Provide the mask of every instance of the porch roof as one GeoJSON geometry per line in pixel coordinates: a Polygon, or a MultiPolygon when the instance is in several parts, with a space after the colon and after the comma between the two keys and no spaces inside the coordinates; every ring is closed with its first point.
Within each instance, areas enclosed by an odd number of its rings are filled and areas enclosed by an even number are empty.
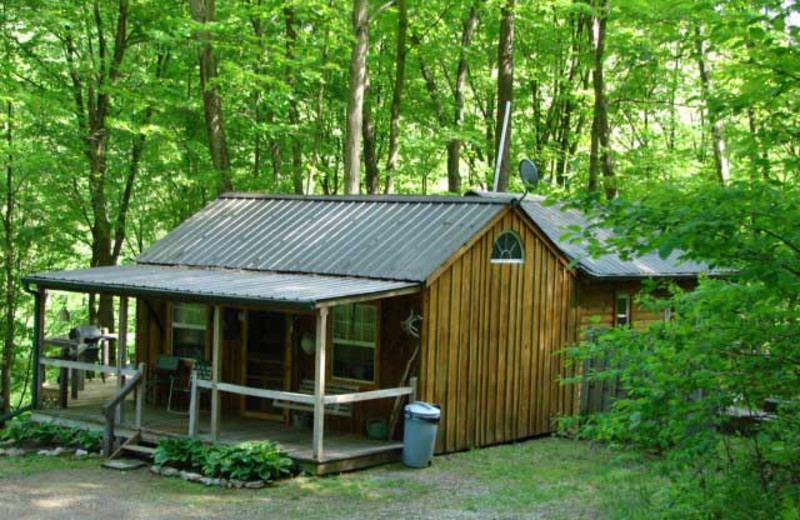
{"type": "Polygon", "coordinates": [[[152,296],[197,301],[246,304],[266,304],[287,307],[313,308],[344,301],[360,301],[416,292],[420,289],[417,283],[350,277],[340,277],[239,270],[218,268],[214,269],[147,265],[124,265],[39,273],[23,277],[24,282],[51,289],[79,292],[92,292],[131,296],[152,296]]]}

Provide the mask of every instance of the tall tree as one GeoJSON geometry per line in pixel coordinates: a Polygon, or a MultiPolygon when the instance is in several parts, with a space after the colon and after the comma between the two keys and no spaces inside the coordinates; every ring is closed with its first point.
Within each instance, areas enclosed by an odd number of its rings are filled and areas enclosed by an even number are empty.
{"type": "Polygon", "coordinates": [[[295,194],[303,194],[303,172],[302,145],[299,133],[300,114],[298,106],[300,102],[298,94],[294,69],[295,52],[294,48],[297,42],[297,32],[295,24],[295,9],[287,6],[284,10],[285,20],[285,35],[286,41],[285,46],[287,62],[286,73],[287,85],[291,91],[291,99],[289,105],[289,121],[292,128],[292,183],[295,194]]]}
{"type": "Polygon", "coordinates": [[[730,168],[726,153],[725,124],[719,113],[718,107],[711,98],[712,92],[712,80],[707,57],[705,40],[700,26],[696,25],[694,29],[696,58],[698,65],[702,98],[704,103],[707,120],[711,130],[712,146],[716,174],[720,183],[727,184],[730,179],[730,168]]]}
{"type": "Polygon", "coordinates": [[[399,149],[399,122],[401,111],[403,91],[405,82],[407,46],[406,41],[408,29],[408,17],[406,0],[397,0],[398,24],[396,40],[395,63],[395,74],[393,86],[389,128],[389,137],[388,154],[386,166],[386,174],[384,192],[389,194],[394,192],[394,173],[397,169],[399,149]]]}
{"type": "MultiPolygon", "coordinates": [[[[497,111],[495,138],[498,149],[502,139],[503,127],[507,102],[513,102],[514,72],[514,59],[513,61],[515,30],[515,0],[506,0],[501,10],[500,37],[498,47],[497,111]]],[[[506,132],[505,143],[496,160],[501,162],[497,187],[498,191],[507,191],[509,185],[511,132],[511,113],[509,113],[509,122],[506,132]]]]}
{"type": "MultiPolygon", "coordinates": [[[[62,38],[68,73],[70,78],[77,122],[84,144],[84,152],[89,164],[89,174],[88,181],[91,216],[87,218],[91,232],[92,266],[107,266],[117,264],[125,234],[125,219],[129,207],[130,191],[126,193],[120,203],[113,235],[107,196],[107,157],[109,138],[108,120],[112,106],[111,92],[120,76],[120,71],[128,44],[128,0],[120,0],[117,4],[115,29],[113,35],[113,47],[109,48],[103,16],[99,2],[95,0],[92,7],[92,17],[94,24],[94,41],[87,41],[84,49],[79,49],[75,42],[77,36],[69,26],[62,38]],[[96,57],[92,55],[89,61],[95,68],[86,73],[87,63],[82,63],[81,59],[96,49],[96,57]]],[[[109,295],[100,295],[97,319],[101,326],[114,330],[113,302],[109,295]]]]}
{"type": "MultiPolygon", "coordinates": [[[[207,139],[213,165],[219,174],[219,184],[218,191],[231,191],[233,187],[228,149],[223,116],[222,102],[217,83],[218,74],[210,31],[204,28],[195,31],[195,38],[200,42],[199,59],[200,75],[207,139]]],[[[191,13],[194,21],[204,26],[215,21],[215,0],[190,0],[191,13]]]]}
{"type": "Polygon", "coordinates": [[[618,193],[614,175],[613,160],[610,143],[610,129],[608,119],[608,106],[606,98],[606,89],[604,73],[605,47],[607,20],[609,9],[609,0],[595,0],[593,6],[592,31],[591,35],[594,59],[594,67],[592,72],[594,96],[594,107],[591,140],[591,146],[588,190],[595,191],[599,190],[598,182],[599,172],[602,168],[603,181],[603,187],[606,198],[613,199],[618,193]]]}
{"type": "MultiPolygon", "coordinates": [[[[452,126],[454,132],[459,133],[464,119],[464,97],[468,71],[467,52],[472,40],[478,21],[478,8],[481,0],[476,0],[470,7],[469,13],[463,25],[455,83],[453,87],[454,110],[452,126]]],[[[455,193],[461,193],[461,175],[460,168],[463,140],[457,135],[448,142],[447,151],[448,190],[455,193]]],[[[513,39],[513,27],[512,29],[512,41],[513,39]]]]}
{"type": "Polygon", "coordinates": [[[344,186],[345,194],[358,194],[360,185],[361,147],[364,95],[366,87],[366,61],[368,49],[368,0],[353,0],[352,24],[355,40],[351,52],[349,75],[349,81],[344,154],[344,165],[345,171],[344,186]]]}

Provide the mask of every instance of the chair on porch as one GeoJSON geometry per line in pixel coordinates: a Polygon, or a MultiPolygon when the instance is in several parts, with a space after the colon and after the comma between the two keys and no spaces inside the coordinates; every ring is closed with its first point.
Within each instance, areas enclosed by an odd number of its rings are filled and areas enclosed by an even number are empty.
{"type": "MultiPolygon", "coordinates": [[[[177,371],[170,381],[170,388],[167,405],[167,411],[175,414],[188,415],[189,411],[189,404],[191,393],[191,374],[188,379],[180,377],[177,371]],[[177,393],[185,394],[186,398],[187,406],[186,410],[174,410],[172,406],[173,396],[177,393]]],[[[211,380],[211,365],[208,361],[202,360],[195,360],[191,371],[198,379],[211,380]]]]}

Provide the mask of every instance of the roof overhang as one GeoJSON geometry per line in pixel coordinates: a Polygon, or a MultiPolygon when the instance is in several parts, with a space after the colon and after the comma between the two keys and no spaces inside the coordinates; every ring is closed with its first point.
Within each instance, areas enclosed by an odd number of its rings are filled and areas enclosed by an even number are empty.
{"type": "Polygon", "coordinates": [[[74,292],[88,292],[132,297],[145,296],[201,302],[235,305],[257,305],[311,310],[315,308],[379,299],[420,292],[420,283],[348,277],[339,277],[223,269],[211,269],[147,265],[124,265],[39,273],[22,277],[23,282],[36,285],[41,288],[74,292]]]}

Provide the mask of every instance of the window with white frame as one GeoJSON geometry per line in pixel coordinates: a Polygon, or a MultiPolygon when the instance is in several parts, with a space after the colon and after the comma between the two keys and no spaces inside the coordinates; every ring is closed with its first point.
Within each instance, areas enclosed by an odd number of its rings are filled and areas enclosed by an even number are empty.
{"type": "Polygon", "coordinates": [[[524,251],[521,238],[517,233],[512,230],[506,230],[499,235],[493,246],[490,262],[494,264],[520,264],[524,262],[524,251]]]}
{"type": "Polygon", "coordinates": [[[615,326],[620,327],[630,325],[631,317],[631,304],[630,295],[626,293],[619,293],[616,295],[615,308],[615,326]]]}
{"type": "Polygon", "coordinates": [[[333,377],[361,382],[372,383],[376,382],[375,368],[378,330],[378,309],[375,305],[359,304],[353,304],[334,307],[333,314],[333,328],[332,341],[333,345],[332,362],[332,373],[333,377]]]}
{"type": "Polygon", "coordinates": [[[171,344],[173,356],[182,358],[200,360],[206,358],[206,336],[208,312],[207,308],[204,304],[172,303],[171,308],[171,344]]]}

